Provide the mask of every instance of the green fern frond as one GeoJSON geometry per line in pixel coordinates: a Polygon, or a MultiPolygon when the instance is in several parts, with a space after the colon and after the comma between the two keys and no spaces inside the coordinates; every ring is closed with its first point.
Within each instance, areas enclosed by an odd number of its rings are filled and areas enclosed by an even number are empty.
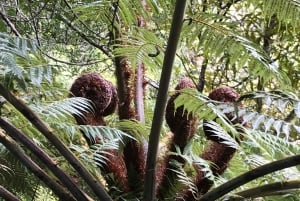
{"type": "MultiPolygon", "coordinates": [[[[199,93],[194,89],[183,89],[180,95],[175,99],[174,103],[176,108],[183,106],[185,111],[186,110],[188,113],[192,113],[195,117],[196,116],[200,119],[208,121],[215,121],[227,132],[232,134],[233,136],[238,137],[239,133],[234,126],[230,123],[229,124],[230,121],[226,116],[224,112],[217,107],[215,106],[220,105],[224,105],[224,103],[222,103],[210,100],[205,96],[199,93]]],[[[230,107],[234,109],[235,112],[235,107],[232,103],[232,105],[228,104],[226,108],[230,107]]]]}
{"type": "Polygon", "coordinates": [[[111,150],[118,150],[119,148],[119,140],[117,139],[113,139],[115,140],[107,140],[107,141],[92,145],[90,148],[90,152],[91,151],[96,164],[96,165],[101,167],[106,164],[107,161],[109,161],[108,155],[113,156],[113,155],[111,152],[111,150]]]}
{"type": "Polygon", "coordinates": [[[26,85],[25,80],[30,80],[32,85],[40,87],[44,79],[50,83],[52,83],[52,67],[49,65],[47,60],[40,54],[37,51],[36,45],[34,41],[18,37],[13,37],[6,34],[0,33],[0,50],[1,48],[0,57],[0,75],[3,76],[3,83],[7,86],[11,87],[15,80],[21,87],[21,89],[26,90],[26,85]]]}
{"type": "MultiPolygon", "coordinates": [[[[194,44],[195,47],[199,47],[197,51],[202,51],[207,58],[221,57],[225,55],[229,58],[229,63],[233,65],[242,66],[249,66],[249,71],[253,74],[262,76],[266,82],[276,77],[279,83],[289,82],[288,78],[279,69],[278,65],[272,61],[269,55],[260,46],[236,32],[232,27],[227,28],[226,24],[214,21],[209,17],[208,19],[204,13],[205,16],[198,15],[191,19],[191,23],[185,23],[183,27],[183,34],[188,44],[194,44]]],[[[236,26],[233,23],[232,26],[236,26]]]]}
{"type": "Polygon", "coordinates": [[[26,57],[28,51],[36,51],[37,49],[37,45],[35,41],[19,37],[12,37],[12,36],[5,33],[1,33],[0,31],[0,46],[1,52],[5,52],[8,53],[21,57],[26,57]]]}
{"type": "MultiPolygon", "coordinates": [[[[119,56],[126,56],[132,64],[133,69],[138,62],[143,62],[147,66],[161,66],[163,59],[163,41],[159,40],[159,38],[150,30],[139,28],[138,30],[136,29],[132,30],[131,35],[126,38],[122,38],[121,44],[115,46],[114,55],[119,56]]],[[[150,71],[155,69],[149,69],[150,71]]]]}
{"type": "Polygon", "coordinates": [[[120,142],[124,144],[125,138],[129,138],[135,140],[135,138],[129,134],[122,131],[116,128],[105,126],[101,126],[83,125],[69,124],[60,122],[58,123],[53,123],[52,125],[59,129],[63,130],[73,136],[75,132],[78,131],[82,132],[87,138],[91,140],[91,142],[111,140],[113,141],[117,139],[120,142]]]}
{"type": "Polygon", "coordinates": [[[286,157],[288,156],[297,154],[299,152],[299,148],[294,144],[288,141],[277,136],[262,132],[256,131],[250,131],[249,129],[247,137],[251,142],[251,146],[256,147],[262,150],[261,153],[263,153],[265,157],[266,157],[268,153],[270,159],[286,157]]]}
{"type": "Polygon", "coordinates": [[[266,132],[270,132],[273,128],[277,135],[283,133],[288,139],[291,132],[295,132],[299,134],[299,127],[296,123],[300,116],[300,101],[296,95],[292,93],[285,93],[281,91],[276,91],[264,92],[260,91],[258,92],[254,92],[243,95],[240,97],[240,101],[242,100],[249,99],[251,100],[260,99],[267,109],[263,111],[265,113],[260,113],[244,107],[239,108],[238,115],[243,116],[244,122],[249,122],[251,127],[255,130],[263,130],[266,132]],[[291,117],[282,117],[282,114],[286,113],[291,113],[287,116],[293,116],[291,117]]]}
{"type": "MultiPolygon", "coordinates": [[[[107,20],[108,20],[107,15],[112,5],[112,2],[109,0],[105,0],[100,2],[98,1],[94,2],[90,2],[82,4],[83,5],[79,4],[77,5],[72,8],[72,12],[76,13],[78,17],[75,21],[76,21],[80,20],[84,22],[88,20],[93,19],[97,21],[101,20],[99,21],[105,22],[106,19],[107,20]]],[[[106,21],[106,22],[110,22],[108,21],[106,21]]]]}
{"type": "Polygon", "coordinates": [[[50,104],[38,105],[32,106],[33,110],[35,111],[46,118],[51,118],[60,119],[63,117],[69,117],[73,115],[84,118],[85,113],[90,112],[94,113],[93,105],[91,101],[85,98],[81,97],[70,97],[72,98],[67,98],[62,100],[51,102],[50,104]]]}
{"type": "Polygon", "coordinates": [[[215,136],[221,139],[222,139],[222,144],[226,144],[229,147],[231,147],[237,150],[239,149],[239,145],[234,138],[231,137],[219,124],[214,121],[207,121],[202,124],[204,124],[209,128],[211,128],[207,131],[214,133],[213,137],[214,136],[215,136]]]}
{"type": "Polygon", "coordinates": [[[183,168],[179,166],[179,168],[177,165],[177,169],[172,169],[170,170],[177,174],[178,180],[181,184],[182,183],[183,186],[188,187],[186,188],[194,194],[192,195],[197,195],[198,193],[198,189],[196,185],[194,183],[192,179],[191,179],[183,168]]]}
{"type": "Polygon", "coordinates": [[[266,1],[261,1],[261,5],[257,3],[259,1],[251,1],[255,7],[256,6],[261,6],[262,14],[266,16],[266,18],[272,19],[270,18],[275,14],[279,21],[284,23],[289,24],[294,27],[299,27],[300,25],[299,20],[298,20],[300,16],[300,2],[297,0],[264,0],[266,1]]]}
{"type": "Polygon", "coordinates": [[[118,139],[124,144],[123,140],[124,138],[124,137],[132,139],[136,139],[135,138],[128,134],[118,129],[110,127],[104,126],[95,126],[83,125],[79,125],[80,129],[85,135],[86,136],[91,139],[94,140],[97,138],[99,138],[101,142],[101,140],[109,139],[110,140],[118,139]]]}
{"type": "Polygon", "coordinates": [[[100,141],[99,141],[95,144],[92,145],[88,148],[80,146],[73,144],[69,147],[73,150],[86,162],[90,164],[97,165],[95,166],[101,167],[106,164],[109,160],[109,156],[112,156],[111,150],[118,150],[119,148],[119,139],[114,138],[116,139],[107,139],[100,141]]]}
{"type": "Polygon", "coordinates": [[[117,122],[115,124],[116,128],[126,133],[127,133],[139,142],[144,142],[142,141],[148,138],[148,136],[149,132],[150,134],[149,128],[146,127],[143,123],[133,120],[128,120],[124,119],[117,122]]]}

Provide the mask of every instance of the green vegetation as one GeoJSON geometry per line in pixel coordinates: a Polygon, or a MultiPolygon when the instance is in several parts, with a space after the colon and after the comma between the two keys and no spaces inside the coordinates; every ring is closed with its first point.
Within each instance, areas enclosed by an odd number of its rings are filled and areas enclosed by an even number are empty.
{"type": "Polygon", "coordinates": [[[300,123],[300,68],[299,64],[300,42],[300,2],[296,0],[189,0],[114,0],[92,1],[2,0],[0,7],[0,197],[7,200],[143,200],[147,201],[158,200],[298,200],[300,196],[300,150],[299,145],[300,123]],[[73,82],[82,75],[88,75],[82,79],[74,87],[73,82]]]}

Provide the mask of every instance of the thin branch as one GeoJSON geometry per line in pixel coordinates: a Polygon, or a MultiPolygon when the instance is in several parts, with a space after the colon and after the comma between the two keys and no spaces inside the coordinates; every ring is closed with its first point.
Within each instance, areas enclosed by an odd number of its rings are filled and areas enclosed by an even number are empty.
{"type": "Polygon", "coordinates": [[[28,157],[16,142],[11,138],[5,134],[1,131],[0,132],[0,142],[16,157],[37,177],[42,181],[51,189],[52,189],[55,194],[60,198],[64,200],[75,201],[77,200],[71,195],[59,184],[55,181],[42,169],[33,161],[32,161],[30,157],[28,157]]]}
{"type": "Polygon", "coordinates": [[[248,189],[237,193],[235,194],[241,196],[244,198],[254,198],[261,197],[269,195],[274,195],[274,193],[289,190],[300,188],[300,180],[292,180],[288,181],[277,182],[269,184],[268,184],[254,188],[248,189]]]}
{"type": "Polygon", "coordinates": [[[6,201],[21,201],[21,200],[9,191],[6,189],[1,185],[0,186],[0,197],[4,198],[6,201]]]}
{"type": "Polygon", "coordinates": [[[111,57],[111,53],[107,48],[105,45],[101,45],[97,43],[92,40],[82,31],[77,27],[75,26],[73,22],[71,22],[68,18],[63,15],[59,15],[60,19],[66,24],[74,31],[83,39],[91,45],[97,48],[103,52],[103,53],[109,57],[111,57]]]}
{"type": "Polygon", "coordinates": [[[39,49],[43,55],[44,55],[50,59],[56,62],[69,65],[83,66],[94,65],[98,63],[103,62],[106,60],[110,59],[111,58],[105,59],[104,59],[96,61],[87,62],[81,63],[77,63],[65,61],[61,60],[49,55],[49,54],[39,48],[39,49]]]}
{"type": "Polygon", "coordinates": [[[0,15],[1,17],[4,21],[11,29],[11,30],[16,36],[20,37],[21,35],[15,27],[13,23],[6,17],[6,15],[2,9],[0,9],[0,15]]]}
{"type": "Polygon", "coordinates": [[[78,15],[74,12],[72,7],[68,2],[67,0],[63,0],[63,1],[67,6],[70,10],[76,19],[78,21],[83,25],[86,30],[90,32],[96,36],[97,36],[98,40],[101,40],[102,38],[96,35],[99,35],[91,29],[88,25],[81,20],[79,19],[78,15]]]}
{"type": "Polygon", "coordinates": [[[81,191],[68,175],[66,175],[64,171],[60,168],[59,167],[57,163],[50,158],[48,154],[39,147],[30,139],[13,125],[7,121],[0,117],[0,127],[2,127],[7,133],[11,137],[20,142],[40,159],[53,173],[61,182],[61,183],[65,185],[74,196],[76,199],[84,201],[91,200],[83,191],[81,191]]]}
{"type": "Polygon", "coordinates": [[[52,131],[48,127],[33,111],[20,100],[19,100],[12,94],[0,83],[0,94],[9,102],[29,120],[56,148],[68,161],[74,168],[82,177],[91,188],[98,197],[100,199],[104,201],[110,201],[112,200],[106,192],[103,187],[88,171],[78,159],[52,131]]]}
{"type": "Polygon", "coordinates": [[[298,165],[300,164],[300,155],[295,155],[297,156],[294,156],[283,159],[269,163],[254,169],[243,174],[225,183],[218,187],[203,195],[204,196],[200,198],[200,201],[208,201],[215,200],[219,198],[233,190],[251,181],[267,174],[272,173],[279,170],[298,165]]]}
{"type": "Polygon", "coordinates": [[[164,116],[164,112],[166,105],[167,101],[169,84],[171,75],[178,42],[180,37],[181,29],[184,17],[185,10],[186,4],[186,0],[176,0],[175,9],[172,20],[172,23],[163,64],[158,93],[156,101],[155,109],[149,139],[148,153],[147,155],[146,170],[144,192],[144,201],[151,201],[155,200],[156,169],[157,154],[158,150],[159,138],[164,116]]]}

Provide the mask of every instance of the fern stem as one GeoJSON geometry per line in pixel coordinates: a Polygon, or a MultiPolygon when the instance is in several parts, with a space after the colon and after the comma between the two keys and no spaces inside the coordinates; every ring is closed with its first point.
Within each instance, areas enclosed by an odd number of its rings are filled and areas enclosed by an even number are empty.
{"type": "Polygon", "coordinates": [[[20,112],[47,138],[56,148],[68,161],[73,167],[82,177],[98,197],[100,199],[104,201],[110,201],[112,200],[106,192],[103,187],[88,171],[78,159],[63,143],[48,127],[33,111],[20,100],[18,99],[11,93],[0,83],[0,94],[9,102],[20,112]]]}
{"type": "Polygon", "coordinates": [[[158,150],[159,138],[163,120],[164,118],[164,112],[167,101],[167,96],[171,74],[174,60],[180,35],[183,20],[185,11],[186,4],[186,0],[176,0],[175,8],[167,46],[163,64],[159,87],[154,114],[151,130],[149,138],[149,142],[147,158],[146,167],[145,183],[144,190],[144,201],[153,201],[155,198],[156,168],[157,154],[158,150]]]}
{"type": "Polygon", "coordinates": [[[16,197],[16,196],[6,189],[1,185],[0,186],[0,197],[1,197],[8,201],[21,201],[20,199],[16,197]]]}
{"type": "Polygon", "coordinates": [[[300,155],[290,157],[286,158],[266,164],[264,165],[247,172],[231,180],[212,190],[204,195],[200,199],[200,201],[206,201],[215,200],[219,198],[233,190],[253,180],[265,175],[279,170],[298,165],[300,164],[300,155]]]}
{"type": "Polygon", "coordinates": [[[292,180],[288,181],[277,182],[269,184],[249,189],[237,193],[235,194],[241,196],[244,198],[254,198],[261,197],[269,195],[273,195],[279,192],[280,192],[284,191],[286,194],[286,190],[290,190],[300,188],[300,180],[292,180]]]}
{"type": "Polygon", "coordinates": [[[87,200],[92,200],[92,199],[88,197],[85,193],[78,188],[78,187],[67,174],[66,175],[62,169],[58,167],[57,163],[50,158],[48,154],[39,147],[30,139],[24,134],[10,123],[0,117],[0,127],[2,127],[7,133],[9,135],[16,140],[20,142],[40,159],[53,173],[60,181],[60,182],[66,186],[76,199],[84,201],[87,200]]]}
{"type": "Polygon", "coordinates": [[[76,199],[62,186],[55,181],[29,157],[24,153],[24,151],[12,138],[0,131],[0,142],[16,157],[37,177],[46,184],[49,188],[53,190],[53,191],[57,196],[63,200],[76,201],[76,199]]]}

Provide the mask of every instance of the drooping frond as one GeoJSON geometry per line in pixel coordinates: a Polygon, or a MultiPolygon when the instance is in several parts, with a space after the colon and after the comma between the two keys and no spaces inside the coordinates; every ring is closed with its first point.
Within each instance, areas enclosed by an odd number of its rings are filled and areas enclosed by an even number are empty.
{"type": "Polygon", "coordinates": [[[60,119],[64,117],[69,117],[73,115],[84,118],[84,114],[88,112],[94,112],[93,106],[91,101],[85,98],[81,97],[70,97],[72,98],[68,98],[61,100],[52,102],[48,104],[38,105],[32,106],[33,109],[38,113],[46,118],[51,118],[60,119]]]}
{"type": "Polygon", "coordinates": [[[273,62],[271,58],[262,47],[239,33],[241,31],[235,31],[236,24],[233,22],[224,23],[221,19],[225,17],[222,16],[212,15],[200,13],[192,17],[184,23],[182,36],[183,35],[188,44],[194,44],[198,51],[203,52],[206,57],[213,59],[224,56],[228,57],[228,62],[233,65],[236,65],[241,67],[245,65],[249,67],[249,71],[253,74],[261,76],[267,81],[276,77],[278,82],[288,82],[288,80],[284,74],[280,72],[277,64],[273,62]]]}
{"type": "Polygon", "coordinates": [[[260,7],[262,11],[262,12],[266,17],[270,19],[271,17],[275,15],[279,20],[280,21],[284,23],[289,24],[293,27],[299,27],[300,25],[299,20],[298,20],[300,16],[300,2],[297,0],[267,0],[261,1],[261,5],[257,3],[259,1],[255,1],[251,0],[250,2],[252,2],[255,7],[260,7]]]}
{"type": "MultiPolygon", "coordinates": [[[[229,121],[224,114],[229,113],[234,114],[232,120],[243,117],[242,125],[246,124],[255,130],[260,130],[266,132],[275,132],[277,136],[283,133],[287,140],[293,132],[299,134],[300,128],[296,120],[299,120],[299,115],[300,101],[293,93],[287,94],[279,91],[269,92],[256,92],[243,95],[239,100],[250,99],[262,99],[265,103],[268,110],[266,109],[262,112],[258,112],[248,107],[241,107],[234,104],[226,104],[209,100],[204,96],[194,93],[190,90],[187,90],[175,100],[175,107],[183,106],[187,111],[197,115],[200,119],[209,120],[213,120],[217,118],[216,122],[222,126],[225,130],[227,132],[233,133],[233,135],[237,134],[235,128],[228,123],[229,121]],[[284,112],[289,114],[286,119],[281,117],[284,112]],[[273,109],[277,109],[277,111],[273,109]]],[[[223,133],[220,129],[220,133],[223,133]]]]}
{"type": "Polygon", "coordinates": [[[128,120],[124,119],[115,123],[116,128],[117,128],[122,131],[127,133],[139,142],[143,142],[143,140],[147,139],[147,137],[150,131],[149,130],[143,123],[133,120],[128,120]]]}
{"type": "Polygon", "coordinates": [[[123,143],[124,138],[128,138],[135,139],[134,137],[116,128],[107,126],[101,126],[83,125],[69,124],[60,122],[58,123],[52,123],[52,125],[56,127],[58,129],[63,129],[63,130],[71,135],[74,135],[76,131],[80,131],[81,132],[92,142],[99,142],[108,140],[112,140],[113,141],[117,139],[119,142],[123,143]]]}
{"type": "Polygon", "coordinates": [[[284,93],[281,91],[272,91],[270,92],[255,92],[246,94],[241,96],[240,100],[249,99],[261,99],[266,107],[265,108],[264,113],[257,112],[243,107],[239,108],[238,115],[242,115],[245,122],[249,122],[251,126],[254,130],[262,130],[265,132],[269,132],[273,130],[277,135],[284,134],[287,140],[292,132],[296,132],[298,135],[300,131],[300,125],[298,125],[296,120],[300,118],[299,112],[300,110],[300,102],[296,95],[291,93],[284,93]],[[282,114],[289,114],[283,117],[282,118],[282,114]]]}
{"type": "Polygon", "coordinates": [[[29,50],[30,51],[36,51],[37,49],[37,45],[34,41],[23,38],[17,37],[13,37],[10,35],[4,33],[0,33],[0,45],[1,53],[5,52],[14,55],[21,57],[26,57],[29,50]]]}
{"type": "Polygon", "coordinates": [[[278,159],[284,157],[285,157],[299,153],[299,149],[296,144],[293,143],[279,137],[266,133],[258,131],[250,131],[250,130],[246,132],[248,132],[247,139],[248,143],[250,142],[252,147],[255,149],[260,150],[260,151],[265,159],[274,159],[274,158],[278,159]]]}
{"type": "MultiPolygon", "coordinates": [[[[187,188],[187,190],[192,192],[193,195],[197,195],[198,191],[197,187],[194,183],[193,181],[188,175],[184,169],[184,168],[177,165],[176,169],[172,169],[173,172],[178,176],[178,180],[183,186],[187,188]]],[[[177,194],[175,193],[176,197],[179,196],[181,195],[178,192],[177,194]]],[[[173,186],[175,192],[176,188],[176,186],[173,186]]]]}
{"type": "MultiPolygon", "coordinates": [[[[114,53],[117,56],[126,56],[132,64],[133,69],[138,62],[142,62],[147,66],[152,67],[150,66],[161,67],[163,56],[164,49],[163,47],[164,41],[162,41],[150,30],[140,28],[137,30],[133,29],[128,37],[123,37],[121,43],[115,46],[114,53]]],[[[152,69],[148,69],[151,71],[152,69]]]]}
{"type": "Polygon", "coordinates": [[[25,39],[27,38],[13,37],[6,34],[0,33],[0,74],[3,78],[2,82],[7,86],[11,86],[14,80],[20,85],[22,89],[26,89],[26,84],[25,79],[29,79],[32,85],[35,86],[40,87],[44,79],[51,84],[52,80],[52,67],[48,63],[48,62],[42,55],[38,53],[36,44],[33,40],[25,39]]]}
{"type": "Polygon", "coordinates": [[[231,137],[219,124],[214,121],[208,121],[203,123],[209,129],[206,131],[212,132],[214,137],[215,136],[222,140],[221,141],[222,144],[226,144],[229,147],[231,147],[237,150],[239,149],[239,145],[234,138],[231,137]]]}
{"type": "Polygon", "coordinates": [[[77,152],[82,159],[87,162],[91,164],[95,164],[96,166],[101,167],[106,164],[109,159],[110,158],[107,157],[112,156],[111,150],[118,150],[119,148],[119,143],[120,143],[118,139],[107,139],[103,141],[100,141],[96,144],[92,145],[87,149],[85,149],[80,146],[75,145],[71,145],[71,149],[72,149],[77,152]]]}

